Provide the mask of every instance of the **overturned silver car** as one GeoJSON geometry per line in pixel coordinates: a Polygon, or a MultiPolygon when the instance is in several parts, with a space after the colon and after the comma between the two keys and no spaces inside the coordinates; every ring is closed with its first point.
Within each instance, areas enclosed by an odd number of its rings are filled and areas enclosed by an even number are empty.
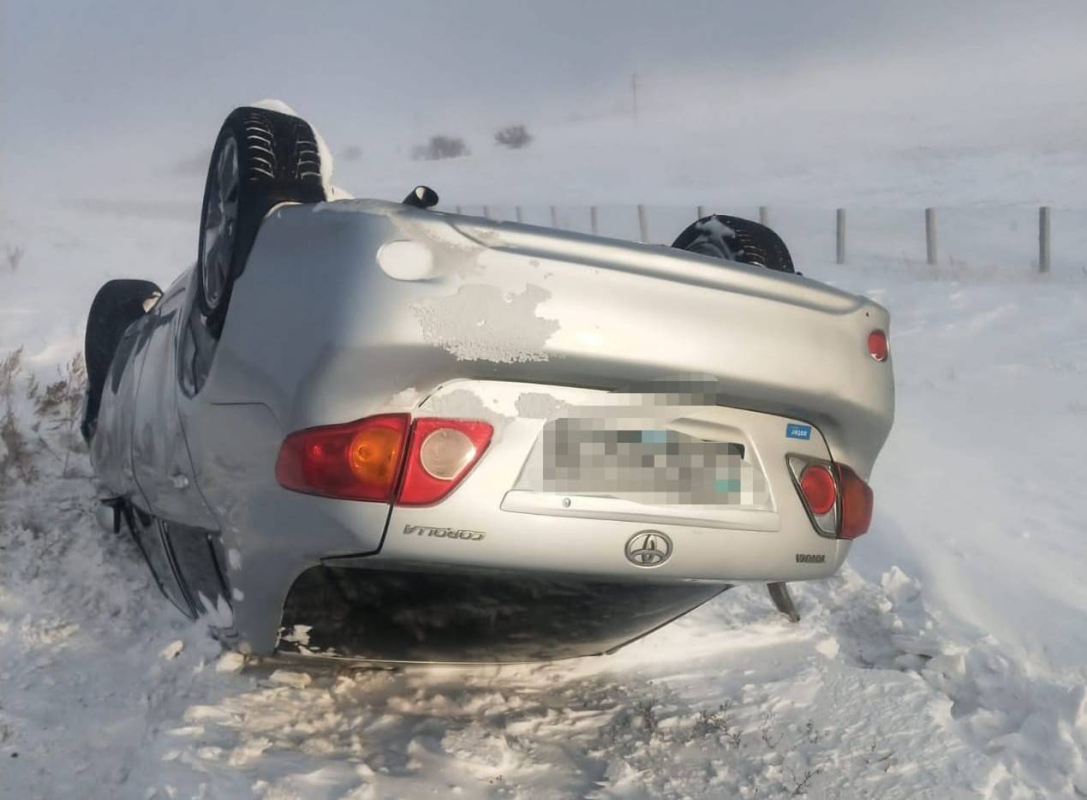
{"type": "Polygon", "coordinates": [[[894,395],[886,309],[796,274],[782,240],[757,223],[714,215],[696,222],[671,247],[651,246],[436,211],[434,193],[422,186],[400,203],[334,198],[319,137],[298,116],[243,106],[223,123],[209,166],[196,264],[163,291],[147,281],[111,281],[98,293],[88,319],[87,358],[90,381],[84,424],[108,524],[135,537],[164,594],[190,617],[203,616],[226,644],[252,654],[290,653],[384,661],[522,661],[607,653],[672,621],[739,582],[768,583],[779,607],[792,613],[784,583],[832,576],[870,523],[873,497],[866,482],[892,424],[894,395]]]}

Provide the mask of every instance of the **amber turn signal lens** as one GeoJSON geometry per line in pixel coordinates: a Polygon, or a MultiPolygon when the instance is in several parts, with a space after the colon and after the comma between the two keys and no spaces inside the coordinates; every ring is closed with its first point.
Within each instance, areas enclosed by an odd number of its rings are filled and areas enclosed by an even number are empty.
{"type": "Polygon", "coordinates": [[[309,428],[292,434],[286,438],[281,447],[276,466],[276,478],[281,485],[294,491],[340,499],[382,501],[391,500],[400,472],[410,421],[408,414],[388,414],[370,417],[345,424],[309,428]]]}
{"type": "Polygon", "coordinates": [[[395,479],[401,453],[403,438],[403,432],[386,426],[363,428],[354,436],[349,445],[347,455],[351,470],[358,479],[364,483],[385,486],[391,486],[395,479]]]}

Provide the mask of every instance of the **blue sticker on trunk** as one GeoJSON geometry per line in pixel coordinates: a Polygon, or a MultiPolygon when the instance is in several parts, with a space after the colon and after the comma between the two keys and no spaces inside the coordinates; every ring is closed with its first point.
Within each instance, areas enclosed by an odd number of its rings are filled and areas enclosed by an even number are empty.
{"type": "Polygon", "coordinates": [[[786,429],[786,437],[789,438],[804,440],[810,440],[812,435],[812,427],[808,425],[789,423],[786,429]]]}

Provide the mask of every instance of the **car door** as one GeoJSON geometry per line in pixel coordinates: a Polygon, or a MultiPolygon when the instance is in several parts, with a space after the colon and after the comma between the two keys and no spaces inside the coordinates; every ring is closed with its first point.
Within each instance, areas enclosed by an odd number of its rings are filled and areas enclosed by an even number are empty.
{"type": "Polygon", "coordinates": [[[199,490],[178,412],[177,390],[176,341],[185,304],[185,282],[177,281],[151,311],[140,335],[146,339],[139,343],[145,351],[137,390],[132,433],[132,461],[135,480],[152,514],[163,519],[197,528],[214,530],[218,527],[199,490]]]}

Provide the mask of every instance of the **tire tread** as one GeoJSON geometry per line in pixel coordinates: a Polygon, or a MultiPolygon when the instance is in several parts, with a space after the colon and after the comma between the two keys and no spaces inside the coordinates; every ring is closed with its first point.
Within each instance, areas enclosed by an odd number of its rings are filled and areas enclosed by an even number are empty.
{"type": "Polygon", "coordinates": [[[226,138],[233,137],[237,144],[241,182],[234,250],[231,259],[231,273],[218,306],[210,309],[203,295],[202,281],[198,280],[197,299],[207,328],[216,339],[222,331],[234,281],[242,272],[264,216],[276,205],[283,202],[314,203],[326,200],[321,171],[321,158],[316,135],[310,125],[298,117],[261,108],[241,107],[232,112],[223,123],[212,155],[201,218],[201,232],[198,253],[198,269],[202,269],[203,229],[208,207],[211,171],[226,138]]]}

